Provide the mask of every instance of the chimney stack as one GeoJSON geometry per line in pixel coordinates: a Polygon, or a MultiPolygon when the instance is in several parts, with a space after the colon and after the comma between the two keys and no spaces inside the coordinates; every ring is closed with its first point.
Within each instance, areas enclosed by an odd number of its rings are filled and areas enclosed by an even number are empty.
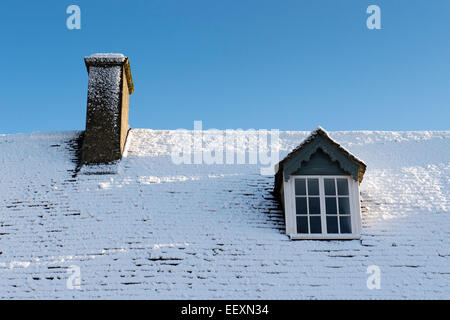
{"type": "Polygon", "coordinates": [[[89,76],[87,106],[86,127],[82,149],[82,162],[86,164],[103,163],[108,163],[120,159],[122,155],[129,128],[128,122],[129,108],[129,95],[133,93],[134,89],[128,58],[121,54],[102,54],[98,53],[84,58],[89,76]]]}

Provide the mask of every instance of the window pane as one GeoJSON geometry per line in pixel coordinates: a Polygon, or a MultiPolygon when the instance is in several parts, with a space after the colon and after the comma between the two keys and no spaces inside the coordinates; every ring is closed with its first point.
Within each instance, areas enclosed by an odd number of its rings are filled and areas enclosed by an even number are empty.
{"type": "Polygon", "coordinates": [[[335,180],[333,179],[324,179],[325,195],[336,195],[335,184],[335,180]]]}
{"type": "Polygon", "coordinates": [[[320,214],[320,198],[316,197],[311,197],[307,200],[309,200],[309,214],[320,214]]]}
{"type": "Polygon", "coordinates": [[[350,214],[350,210],[349,199],[348,197],[339,197],[339,214],[350,214]]]}
{"type": "Polygon", "coordinates": [[[325,198],[326,204],[326,213],[329,214],[337,214],[337,209],[336,198],[334,197],[330,198],[325,198]]]}
{"type": "Polygon", "coordinates": [[[338,227],[337,216],[328,216],[326,217],[327,227],[327,233],[338,233],[338,227]]]}
{"type": "Polygon", "coordinates": [[[298,195],[306,195],[306,179],[296,179],[295,182],[295,194],[298,195]]]}
{"type": "Polygon", "coordinates": [[[319,195],[319,180],[317,179],[308,179],[308,195],[319,195]]]}
{"type": "Polygon", "coordinates": [[[351,220],[349,216],[344,216],[346,217],[339,217],[340,223],[340,232],[343,233],[351,233],[351,220]]]}
{"type": "Polygon", "coordinates": [[[342,179],[337,179],[338,194],[341,195],[348,195],[349,193],[348,187],[348,183],[347,179],[344,179],[340,178],[342,179]]]}
{"type": "Polygon", "coordinates": [[[311,233],[321,233],[321,221],[320,216],[312,216],[311,218],[310,216],[310,221],[311,233]]]}
{"type": "Polygon", "coordinates": [[[308,226],[307,217],[297,217],[297,233],[308,233],[308,226]]]}
{"type": "Polygon", "coordinates": [[[307,214],[307,207],[306,198],[296,198],[296,214],[307,214]]]}

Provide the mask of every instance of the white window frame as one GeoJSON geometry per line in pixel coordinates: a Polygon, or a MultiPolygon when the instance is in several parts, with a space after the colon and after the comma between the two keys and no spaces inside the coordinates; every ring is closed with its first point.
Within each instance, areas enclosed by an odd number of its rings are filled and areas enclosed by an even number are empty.
{"type": "Polygon", "coordinates": [[[360,200],[359,183],[350,176],[344,175],[294,175],[296,176],[291,176],[287,182],[283,180],[284,186],[284,193],[286,232],[293,240],[297,239],[314,240],[343,240],[360,239],[361,227],[360,200]],[[324,184],[324,179],[328,178],[338,179],[339,178],[343,178],[347,179],[349,188],[349,196],[352,233],[342,234],[330,234],[326,233],[326,216],[324,184]],[[295,186],[295,179],[309,179],[319,179],[319,192],[321,212],[321,217],[322,233],[311,234],[297,233],[296,211],[295,207],[296,203],[295,186]]]}

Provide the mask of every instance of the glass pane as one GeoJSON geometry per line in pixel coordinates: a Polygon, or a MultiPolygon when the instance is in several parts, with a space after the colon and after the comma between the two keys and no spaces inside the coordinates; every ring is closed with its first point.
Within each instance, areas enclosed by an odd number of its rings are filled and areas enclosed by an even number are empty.
{"type": "Polygon", "coordinates": [[[320,198],[316,197],[310,197],[309,200],[309,214],[320,214],[320,198]]]}
{"type": "Polygon", "coordinates": [[[340,223],[340,232],[343,233],[351,233],[351,220],[349,216],[344,216],[346,217],[339,217],[340,223]]]}
{"type": "Polygon", "coordinates": [[[321,233],[321,221],[320,216],[312,216],[311,218],[310,216],[310,221],[311,233],[321,233]]]}
{"type": "Polygon", "coordinates": [[[308,226],[307,217],[297,217],[297,233],[308,233],[308,226]]]}
{"type": "Polygon", "coordinates": [[[307,207],[306,198],[296,198],[296,214],[307,214],[307,207]]]}
{"type": "Polygon", "coordinates": [[[327,233],[338,233],[338,227],[337,216],[328,216],[326,217],[327,227],[327,233]]]}
{"type": "Polygon", "coordinates": [[[348,197],[339,197],[339,214],[350,214],[350,210],[349,199],[348,197]]]}
{"type": "Polygon", "coordinates": [[[335,184],[335,180],[333,179],[324,179],[325,195],[336,195],[335,184]]]}
{"type": "Polygon", "coordinates": [[[308,179],[308,195],[319,195],[319,180],[317,179],[308,179]]]}
{"type": "Polygon", "coordinates": [[[348,183],[347,179],[344,179],[340,178],[342,179],[337,179],[338,194],[341,195],[348,195],[349,193],[348,187],[348,183]]]}
{"type": "Polygon", "coordinates": [[[329,214],[337,214],[337,209],[336,198],[334,197],[330,198],[327,198],[325,199],[326,203],[326,213],[329,214]]]}
{"type": "Polygon", "coordinates": [[[298,195],[306,195],[306,179],[296,179],[295,182],[295,194],[298,195]]]}

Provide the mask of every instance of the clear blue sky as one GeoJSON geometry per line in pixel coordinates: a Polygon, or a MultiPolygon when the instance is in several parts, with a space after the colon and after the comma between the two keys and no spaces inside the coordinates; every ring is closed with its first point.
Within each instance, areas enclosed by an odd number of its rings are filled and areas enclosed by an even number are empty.
{"type": "Polygon", "coordinates": [[[136,90],[131,97],[130,125],[134,128],[174,129],[181,128],[192,129],[194,120],[203,120],[204,128],[259,128],[289,130],[311,130],[319,124],[329,130],[449,130],[450,110],[450,0],[419,1],[403,0],[390,1],[258,0],[190,0],[32,1],[2,0],[0,9],[1,57],[2,75],[0,79],[1,99],[0,133],[6,133],[84,129],[88,77],[82,57],[98,52],[119,52],[129,56],[136,90]],[[366,9],[371,3],[380,6],[382,30],[368,30],[366,26],[366,9]],[[81,30],[67,30],[66,25],[66,8],[73,3],[81,7],[81,30]]]}

